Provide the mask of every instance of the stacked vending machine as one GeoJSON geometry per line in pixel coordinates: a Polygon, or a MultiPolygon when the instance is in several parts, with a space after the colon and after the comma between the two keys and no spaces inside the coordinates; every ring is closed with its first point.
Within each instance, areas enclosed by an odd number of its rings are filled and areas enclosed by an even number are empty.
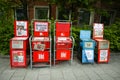
{"type": "Polygon", "coordinates": [[[33,28],[32,26],[32,35],[29,39],[30,45],[30,62],[31,68],[36,67],[42,67],[49,66],[50,68],[51,64],[51,38],[50,34],[51,36],[50,31],[50,22],[46,21],[36,20],[32,20],[31,25],[32,23],[33,28]]]}
{"type": "Polygon", "coordinates": [[[78,57],[79,58],[81,58],[81,62],[84,63],[94,63],[94,51],[95,45],[95,41],[90,38],[91,36],[91,31],[89,30],[80,30],[80,41],[81,39],[80,46],[82,48],[80,48],[82,52],[81,55],[79,52],[78,57]]]}
{"type": "Polygon", "coordinates": [[[93,38],[97,43],[97,55],[96,53],[97,58],[97,62],[100,63],[108,63],[109,62],[110,54],[110,48],[109,44],[110,44],[108,40],[104,39],[103,40],[103,35],[104,31],[103,33],[104,29],[104,25],[100,23],[94,23],[93,28],[93,38]]]}
{"type": "Polygon", "coordinates": [[[26,21],[15,21],[14,24],[14,36],[16,36],[11,39],[10,40],[10,63],[11,67],[27,67],[27,55],[26,57],[27,53],[28,47],[27,49],[28,43],[28,35],[29,37],[28,32],[28,22],[26,21]]]}
{"type": "Polygon", "coordinates": [[[73,52],[74,40],[72,36],[71,35],[71,22],[65,21],[56,21],[55,24],[54,33],[55,31],[54,36],[55,34],[54,39],[54,65],[59,62],[64,61],[71,61],[72,64],[73,56],[73,52]]]}

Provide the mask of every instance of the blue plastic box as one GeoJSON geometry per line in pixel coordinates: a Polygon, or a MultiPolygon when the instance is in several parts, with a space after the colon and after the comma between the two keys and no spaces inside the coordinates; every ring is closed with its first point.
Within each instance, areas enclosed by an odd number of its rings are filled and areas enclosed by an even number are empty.
{"type": "Polygon", "coordinates": [[[80,30],[80,40],[81,38],[80,46],[82,50],[81,52],[82,52],[81,56],[82,60],[81,59],[82,63],[94,63],[94,53],[95,45],[95,41],[91,39],[91,31],[89,30],[80,30]]]}

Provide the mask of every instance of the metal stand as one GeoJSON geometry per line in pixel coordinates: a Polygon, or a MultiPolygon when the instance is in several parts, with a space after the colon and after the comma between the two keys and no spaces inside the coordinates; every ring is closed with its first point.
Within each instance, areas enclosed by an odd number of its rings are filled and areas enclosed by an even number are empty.
{"type": "MultiPolygon", "coordinates": [[[[40,20],[36,19],[38,20],[35,19],[31,21],[31,25],[32,37],[31,35],[29,39],[30,49],[30,65],[31,69],[34,67],[48,67],[46,66],[51,67],[51,45],[52,41],[51,36],[50,26],[51,26],[50,22],[47,20],[40,20]],[[45,35],[41,36],[37,36],[32,32],[36,32],[35,31],[34,29],[36,28],[33,29],[34,26],[35,28],[35,25],[33,26],[34,21],[35,22],[41,22],[46,23],[46,22],[50,24],[47,26],[48,30],[47,34],[48,32],[48,36],[43,36],[45,35]],[[34,50],[33,47],[33,43],[32,45],[33,41],[33,38],[39,38],[37,39],[41,38],[39,39],[44,38],[43,40],[38,40],[35,42],[41,42],[39,43],[46,45],[44,46],[49,46],[49,48],[45,48],[44,50],[34,50]],[[45,39],[44,41],[45,38],[49,39],[48,43],[50,44],[48,45],[45,44],[45,39]],[[42,54],[44,58],[42,61],[42,59],[38,60],[40,59],[38,58],[40,54],[42,54]],[[44,53],[47,51],[48,54],[44,53]],[[47,56],[47,60],[45,59],[47,56]],[[37,58],[36,56],[37,54],[37,58]]],[[[39,31],[37,31],[41,33],[43,32],[39,31]]],[[[39,27],[41,27],[40,25],[39,27]]]]}

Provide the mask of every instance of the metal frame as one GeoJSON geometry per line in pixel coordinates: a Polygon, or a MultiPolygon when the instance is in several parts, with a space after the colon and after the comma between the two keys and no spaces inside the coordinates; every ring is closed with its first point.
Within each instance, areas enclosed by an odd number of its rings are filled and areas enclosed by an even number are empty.
{"type": "MultiPolygon", "coordinates": [[[[49,59],[49,63],[50,62],[48,66],[47,64],[45,65],[33,65],[33,62],[34,64],[32,57],[33,59],[33,54],[34,50],[32,50],[32,45],[31,47],[32,43],[31,45],[32,41],[33,36],[34,38],[33,33],[34,30],[33,25],[34,27],[33,22],[36,21],[48,21],[50,23],[50,25],[49,25],[51,28],[51,23],[49,21],[50,20],[44,19],[40,20],[42,19],[33,19],[31,22],[31,32],[32,34],[29,39],[30,49],[30,65],[31,69],[34,67],[48,67],[46,66],[51,67],[51,50],[52,46],[50,45],[52,44],[51,31],[49,27],[49,33],[51,34],[49,34],[50,44],[49,53],[50,51],[49,55],[50,53],[49,59]]],[[[48,63],[48,62],[42,62],[44,63],[48,63]]],[[[39,63],[43,63],[41,62],[36,62],[39,63]]]]}
{"type": "Polygon", "coordinates": [[[74,43],[75,41],[72,35],[72,22],[68,20],[56,20],[54,24],[54,67],[55,65],[56,60],[57,62],[56,57],[56,22],[70,22],[71,26],[70,29],[70,36],[69,36],[72,40],[72,48],[69,48],[70,51],[71,49],[71,59],[69,60],[72,65],[73,59],[73,55],[74,43]]]}

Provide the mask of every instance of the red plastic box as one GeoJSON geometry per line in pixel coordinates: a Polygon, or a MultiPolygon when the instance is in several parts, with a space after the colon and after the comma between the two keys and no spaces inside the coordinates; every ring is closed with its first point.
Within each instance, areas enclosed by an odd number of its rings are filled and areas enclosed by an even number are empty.
{"type": "Polygon", "coordinates": [[[57,38],[59,36],[65,37],[69,37],[70,35],[70,33],[71,29],[70,31],[71,24],[68,22],[56,22],[56,34],[57,38]]]}
{"type": "Polygon", "coordinates": [[[43,22],[35,21],[34,24],[34,36],[38,37],[42,36],[40,37],[44,36],[43,37],[47,36],[45,37],[49,36],[49,22],[43,22]]]}
{"type": "Polygon", "coordinates": [[[110,50],[108,49],[102,49],[98,50],[98,61],[97,62],[99,63],[104,62],[108,63],[110,58],[110,50]]]}
{"type": "Polygon", "coordinates": [[[49,37],[33,37],[32,40],[32,49],[35,50],[45,50],[50,48],[50,41],[49,37]]]}
{"type": "Polygon", "coordinates": [[[71,58],[71,51],[69,50],[56,50],[56,60],[70,60],[71,58]]]}
{"type": "Polygon", "coordinates": [[[64,49],[67,48],[65,49],[72,48],[72,39],[69,37],[57,37],[56,40],[56,49],[64,49]]]}
{"type": "Polygon", "coordinates": [[[48,51],[34,51],[33,54],[33,62],[49,62],[49,60],[50,52],[48,51]]]}
{"type": "Polygon", "coordinates": [[[27,60],[26,57],[26,51],[24,50],[10,50],[10,57],[11,67],[26,67],[27,66],[26,61],[27,60]]]}

